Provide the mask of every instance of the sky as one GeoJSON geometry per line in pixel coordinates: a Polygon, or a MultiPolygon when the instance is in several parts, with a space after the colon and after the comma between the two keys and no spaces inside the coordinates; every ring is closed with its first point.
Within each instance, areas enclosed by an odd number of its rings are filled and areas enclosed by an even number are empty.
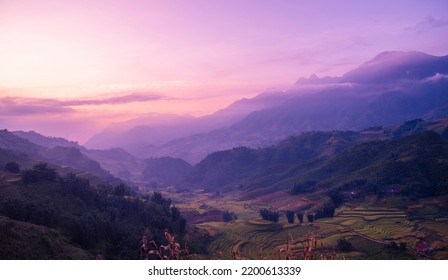
{"type": "Polygon", "coordinates": [[[249,98],[267,90],[288,88],[299,78],[316,74],[320,76],[338,76],[372,58],[380,52],[392,50],[421,51],[434,55],[448,55],[448,0],[380,0],[370,1],[348,0],[333,1],[313,0],[172,0],[106,0],[0,0],[0,128],[11,130],[35,130],[46,135],[59,136],[82,142],[112,122],[124,121],[150,113],[172,113],[199,116],[209,114],[242,98],[249,98]]]}

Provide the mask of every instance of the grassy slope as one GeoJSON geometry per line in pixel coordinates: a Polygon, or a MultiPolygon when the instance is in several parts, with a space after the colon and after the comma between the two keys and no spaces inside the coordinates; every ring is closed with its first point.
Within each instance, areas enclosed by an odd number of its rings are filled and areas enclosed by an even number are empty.
{"type": "MultiPolygon", "coordinates": [[[[410,148],[412,152],[418,152],[416,147],[404,142],[399,142],[394,146],[384,142],[391,152],[384,158],[385,152],[378,153],[383,147],[373,140],[387,140],[396,139],[430,130],[443,134],[447,132],[448,120],[442,120],[435,122],[426,122],[419,120],[404,123],[398,127],[381,127],[368,129],[361,132],[309,132],[296,137],[291,137],[274,146],[262,149],[237,148],[230,150],[213,153],[196,165],[188,175],[183,185],[189,188],[204,188],[208,190],[219,190],[226,191],[241,187],[247,192],[253,192],[254,195],[248,194],[248,198],[258,196],[278,190],[291,188],[295,182],[305,181],[309,179],[316,179],[321,180],[321,176],[328,178],[339,172],[343,178],[347,172],[357,169],[362,170],[358,166],[363,166],[365,161],[375,164],[368,157],[374,155],[384,162],[389,160],[390,153],[396,153],[393,149],[399,149],[398,153],[405,153],[399,146],[410,148]],[[349,148],[366,142],[365,150],[361,151],[363,146],[343,155],[340,154],[349,148]],[[331,167],[331,159],[335,163],[331,167]],[[374,147],[374,151],[367,150],[374,147]]],[[[427,137],[414,145],[432,145],[434,143],[424,143],[432,140],[427,137]]],[[[395,169],[402,168],[399,161],[395,169]]],[[[436,147],[430,146],[431,149],[436,147]]]]}
{"type": "Polygon", "coordinates": [[[40,226],[30,223],[13,220],[6,217],[0,216],[0,259],[88,259],[92,257],[88,252],[72,244],[58,231],[44,226],[40,226]]]}

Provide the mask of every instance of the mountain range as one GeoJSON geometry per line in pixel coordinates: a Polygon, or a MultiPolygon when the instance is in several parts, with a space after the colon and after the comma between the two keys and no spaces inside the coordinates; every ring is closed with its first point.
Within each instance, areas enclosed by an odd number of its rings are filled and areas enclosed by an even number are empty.
{"type": "MultiPolygon", "coordinates": [[[[138,185],[168,186],[182,183],[190,187],[196,183],[214,187],[217,183],[207,180],[207,176],[213,178],[214,171],[210,169],[202,180],[196,175],[203,166],[217,166],[216,172],[222,172],[223,182],[232,183],[233,173],[215,162],[215,157],[228,157],[230,153],[246,153],[246,162],[253,156],[255,149],[260,149],[275,158],[282,158],[278,154],[292,153],[313,143],[309,148],[315,153],[340,151],[350,146],[368,141],[392,139],[404,126],[396,126],[410,119],[423,119],[416,127],[420,127],[420,131],[431,130],[444,134],[444,122],[432,121],[447,118],[448,96],[448,56],[438,57],[416,52],[385,52],[340,77],[329,77],[319,78],[314,75],[308,79],[300,78],[288,91],[263,93],[251,99],[243,99],[212,115],[198,118],[169,115],[151,115],[121,123],[111,124],[109,128],[93,137],[86,147],[59,137],[47,137],[33,131],[28,132],[18,131],[11,133],[3,130],[0,134],[0,147],[4,153],[13,153],[40,161],[47,161],[61,166],[68,165],[81,170],[87,170],[103,178],[116,177],[138,185]],[[309,144],[282,150],[287,138],[295,135],[309,144]],[[367,128],[387,126],[393,125],[382,132],[361,132],[367,128]],[[320,142],[323,134],[337,142],[320,142]],[[317,133],[312,132],[337,130],[336,135],[317,133]],[[190,179],[184,182],[185,175],[190,179]],[[438,123],[442,128],[435,128],[438,123]],[[355,135],[347,138],[350,133],[355,135]]],[[[248,165],[243,164],[239,168],[232,166],[241,178],[248,165]]],[[[320,156],[314,154],[297,160],[307,160],[320,156]]]]}
{"type": "MultiPolygon", "coordinates": [[[[384,52],[367,62],[339,77],[318,78],[315,74],[308,79],[300,78],[289,90],[278,92],[265,92],[253,98],[236,101],[228,107],[211,115],[199,118],[180,116],[167,116],[167,120],[158,125],[150,121],[154,116],[112,125],[104,131],[92,137],[85,145],[91,148],[105,148],[120,147],[140,158],[169,156],[183,159],[195,164],[212,152],[240,146],[255,147],[265,147],[276,143],[286,137],[308,131],[325,130],[360,130],[371,126],[384,125],[397,125],[407,120],[419,118],[430,120],[446,117],[448,102],[448,56],[434,56],[418,52],[384,52]]],[[[164,119],[164,116],[158,116],[154,119],[164,119]]]]}
{"type": "MultiPolygon", "coordinates": [[[[380,166],[398,162],[407,157],[405,161],[410,162],[422,160],[419,156],[436,161],[438,157],[444,157],[440,166],[446,169],[446,153],[448,134],[448,119],[430,122],[419,119],[406,122],[399,126],[373,127],[357,132],[351,131],[306,132],[298,136],[292,136],[273,146],[257,149],[242,147],[213,153],[196,165],[183,181],[183,186],[187,188],[204,188],[210,191],[225,191],[238,190],[244,192],[246,197],[254,198],[264,194],[280,190],[287,191],[295,184],[302,184],[308,181],[319,181],[333,185],[340,186],[360,178],[366,178],[369,173],[382,174],[384,180],[394,171],[380,170],[380,166]],[[435,153],[440,146],[432,147],[433,141],[443,146],[443,151],[439,154],[435,153]],[[422,152],[433,149],[433,160],[422,152]],[[363,176],[356,176],[359,171],[363,176]]],[[[401,166],[402,172],[407,172],[407,167],[401,166]]],[[[402,178],[409,178],[408,174],[402,178]]]]}
{"type": "MultiPolygon", "coordinates": [[[[109,171],[103,169],[99,163],[80,152],[80,149],[76,146],[54,146],[54,137],[44,137],[35,132],[25,133],[27,132],[16,132],[20,137],[13,133],[6,130],[0,130],[0,150],[10,156],[0,158],[0,164],[4,165],[10,161],[15,161],[26,169],[39,162],[47,162],[61,170],[68,168],[73,172],[82,173],[88,171],[90,174],[111,182],[119,182],[120,180],[112,175],[109,171]],[[48,143],[51,147],[39,145],[23,137],[30,136],[31,139],[42,144],[48,143]]],[[[58,138],[61,143],[70,143],[75,144],[62,138],[58,138]]]]}

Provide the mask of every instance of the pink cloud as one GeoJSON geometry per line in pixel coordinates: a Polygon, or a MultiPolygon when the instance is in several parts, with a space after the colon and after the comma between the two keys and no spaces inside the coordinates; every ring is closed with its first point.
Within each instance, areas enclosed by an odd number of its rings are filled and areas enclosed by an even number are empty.
{"type": "Polygon", "coordinates": [[[117,105],[138,102],[148,102],[166,99],[164,96],[152,93],[133,93],[124,95],[106,98],[86,99],[64,100],[44,98],[5,97],[0,98],[0,115],[5,116],[18,116],[23,115],[65,113],[72,113],[76,111],[72,107],[89,105],[93,106],[106,105],[117,105]]]}
{"type": "Polygon", "coordinates": [[[71,106],[94,105],[114,105],[130,103],[137,102],[144,102],[155,101],[163,99],[166,99],[166,97],[157,94],[151,93],[133,93],[125,95],[99,99],[85,99],[66,101],[60,102],[64,106],[71,106]]]}
{"type": "Polygon", "coordinates": [[[64,113],[70,113],[75,111],[72,108],[61,106],[61,102],[57,100],[51,99],[24,98],[17,97],[5,97],[0,99],[0,116],[17,116],[26,115],[64,113]]]}

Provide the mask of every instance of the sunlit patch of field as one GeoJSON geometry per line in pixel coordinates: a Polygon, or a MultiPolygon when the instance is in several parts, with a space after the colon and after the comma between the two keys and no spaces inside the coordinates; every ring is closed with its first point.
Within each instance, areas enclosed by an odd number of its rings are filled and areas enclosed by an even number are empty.
{"type": "Polygon", "coordinates": [[[255,199],[258,203],[267,204],[271,205],[274,208],[281,210],[298,209],[302,208],[317,202],[311,200],[305,195],[293,196],[288,193],[284,191],[278,191],[269,194],[265,194],[260,196],[255,199]]]}
{"type": "Polygon", "coordinates": [[[174,191],[161,191],[162,195],[171,199],[175,206],[182,210],[190,211],[194,211],[198,214],[203,214],[211,210],[230,211],[235,213],[240,220],[245,220],[256,219],[259,215],[258,213],[260,209],[269,207],[269,205],[260,202],[249,200],[242,201],[234,194],[221,194],[206,192],[202,190],[195,190],[191,192],[182,192],[178,193],[174,191]]]}

